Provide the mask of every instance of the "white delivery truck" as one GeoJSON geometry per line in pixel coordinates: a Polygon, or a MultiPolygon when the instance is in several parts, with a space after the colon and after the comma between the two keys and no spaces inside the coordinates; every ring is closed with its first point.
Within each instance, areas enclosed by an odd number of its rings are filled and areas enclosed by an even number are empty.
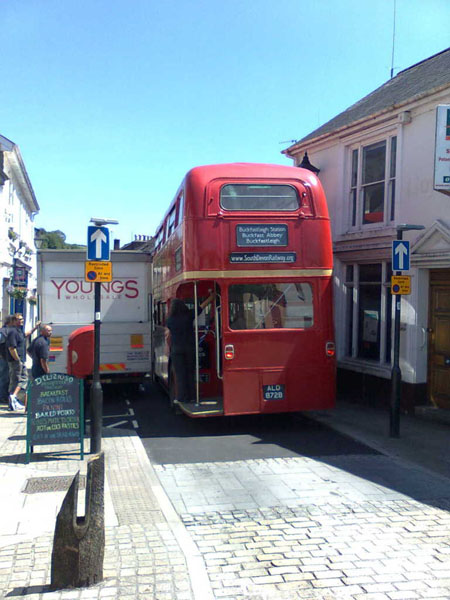
{"type": "MultiPolygon", "coordinates": [[[[100,375],[102,382],[106,383],[123,381],[138,382],[151,374],[151,255],[135,250],[111,251],[112,279],[111,283],[101,283],[101,320],[100,375]]],[[[85,280],[86,251],[80,250],[39,250],[38,255],[37,279],[38,283],[38,315],[42,323],[51,324],[53,329],[50,346],[50,367],[52,372],[67,372],[68,352],[72,363],[82,361],[92,363],[92,354],[79,347],[75,350],[68,348],[69,335],[73,344],[73,335],[74,330],[94,324],[94,283],[85,280]]],[[[90,379],[87,369],[86,379],[90,379]]]]}

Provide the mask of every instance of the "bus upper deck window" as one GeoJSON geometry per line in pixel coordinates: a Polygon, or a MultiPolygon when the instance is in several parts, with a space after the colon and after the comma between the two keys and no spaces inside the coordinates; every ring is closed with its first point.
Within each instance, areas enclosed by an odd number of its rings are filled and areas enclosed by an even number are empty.
{"type": "Polygon", "coordinates": [[[160,229],[156,235],[155,244],[155,250],[158,250],[160,247],[162,243],[163,233],[163,229],[160,229]]]}
{"type": "Polygon", "coordinates": [[[169,214],[168,219],[168,230],[167,237],[169,238],[175,228],[175,227],[176,207],[176,205],[171,211],[169,214]]]}
{"type": "Polygon", "coordinates": [[[221,188],[220,195],[220,204],[223,209],[238,211],[294,211],[298,209],[300,204],[297,191],[293,186],[280,184],[226,184],[221,188]]]}
{"type": "Polygon", "coordinates": [[[184,192],[181,192],[178,199],[178,206],[177,221],[177,225],[181,223],[183,219],[184,203],[184,192]]]}

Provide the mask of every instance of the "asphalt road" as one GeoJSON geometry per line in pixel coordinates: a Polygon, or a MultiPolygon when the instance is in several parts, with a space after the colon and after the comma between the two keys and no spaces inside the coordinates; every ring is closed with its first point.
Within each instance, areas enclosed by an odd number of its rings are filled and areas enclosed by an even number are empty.
{"type": "Polygon", "coordinates": [[[115,388],[105,389],[104,422],[105,427],[126,428],[135,428],[153,464],[172,464],[232,461],[254,459],[296,457],[317,457],[377,454],[374,450],[358,442],[308,418],[305,414],[253,415],[234,417],[192,419],[184,415],[175,415],[170,409],[167,397],[158,386],[148,385],[143,392],[132,392],[115,388]]]}

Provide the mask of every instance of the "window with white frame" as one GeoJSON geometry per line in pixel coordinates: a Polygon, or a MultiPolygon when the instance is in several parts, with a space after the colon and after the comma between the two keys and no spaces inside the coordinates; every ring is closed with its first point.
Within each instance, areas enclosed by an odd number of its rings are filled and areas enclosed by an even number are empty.
{"type": "Polygon", "coordinates": [[[175,229],[176,223],[175,224],[176,216],[176,206],[174,206],[170,212],[168,217],[167,238],[169,238],[175,229]]]}
{"type": "Polygon", "coordinates": [[[396,135],[368,145],[360,145],[351,150],[350,206],[351,214],[351,226],[356,227],[386,223],[395,219],[395,185],[396,175],[397,141],[396,135]]]}
{"type": "Polygon", "coordinates": [[[367,264],[346,264],[345,269],[346,307],[345,323],[346,337],[346,344],[345,353],[347,357],[357,358],[374,361],[384,364],[391,364],[392,297],[390,291],[390,280],[392,271],[390,262],[367,264]]]}

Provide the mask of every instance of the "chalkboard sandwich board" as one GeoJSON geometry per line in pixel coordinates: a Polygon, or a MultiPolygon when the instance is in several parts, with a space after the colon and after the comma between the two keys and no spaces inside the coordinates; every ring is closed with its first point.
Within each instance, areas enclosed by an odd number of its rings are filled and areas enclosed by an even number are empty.
{"type": "Polygon", "coordinates": [[[84,459],[84,449],[83,445],[84,433],[84,425],[83,380],[63,373],[50,373],[37,378],[30,382],[28,386],[27,421],[27,464],[35,445],[50,445],[76,443],[80,443],[80,459],[84,459]]]}

